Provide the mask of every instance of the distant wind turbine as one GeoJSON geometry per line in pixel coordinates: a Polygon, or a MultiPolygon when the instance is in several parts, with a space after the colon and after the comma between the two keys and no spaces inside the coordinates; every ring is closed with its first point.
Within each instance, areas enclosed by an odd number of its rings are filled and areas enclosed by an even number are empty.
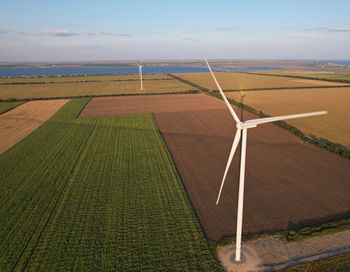
{"type": "Polygon", "coordinates": [[[236,149],[241,138],[242,133],[242,146],[240,162],[239,190],[238,203],[237,219],[236,240],[236,250],[235,261],[239,262],[241,257],[241,244],[242,228],[243,208],[244,186],[245,165],[246,155],[247,129],[256,127],[261,124],[273,122],[277,121],[282,120],[312,116],[327,114],[327,111],[323,111],[300,114],[288,115],[284,116],[263,118],[250,120],[243,122],[239,119],[232,107],[228,101],[217,80],[207,60],[205,60],[211,74],[219,90],[221,95],[233,118],[235,120],[237,129],[227,163],[220,188],[216,203],[218,205],[222,191],[223,186],[230,166],[236,149]]]}
{"type": "Polygon", "coordinates": [[[139,64],[137,64],[139,68],[140,83],[140,90],[143,90],[143,86],[142,75],[142,67],[144,67],[139,64]]]}

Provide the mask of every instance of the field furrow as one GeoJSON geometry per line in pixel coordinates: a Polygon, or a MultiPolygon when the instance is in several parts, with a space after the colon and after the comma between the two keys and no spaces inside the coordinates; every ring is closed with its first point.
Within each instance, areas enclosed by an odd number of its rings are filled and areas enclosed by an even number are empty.
{"type": "Polygon", "coordinates": [[[216,271],[221,269],[216,260],[202,231],[179,178],[172,160],[160,135],[151,114],[104,117],[85,119],[74,119],[87,99],[71,101],[46,123],[21,142],[0,156],[0,194],[0,215],[5,223],[0,226],[0,271],[20,270],[25,271],[63,271],[70,270],[93,271],[153,271],[157,270],[170,271],[216,271]]]}

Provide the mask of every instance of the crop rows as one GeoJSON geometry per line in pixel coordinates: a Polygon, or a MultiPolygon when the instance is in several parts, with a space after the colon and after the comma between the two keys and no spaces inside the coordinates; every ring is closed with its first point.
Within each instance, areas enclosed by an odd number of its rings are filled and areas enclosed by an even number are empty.
{"type": "Polygon", "coordinates": [[[205,238],[185,193],[170,156],[156,127],[152,115],[134,115],[107,117],[88,119],[74,119],[86,102],[86,99],[75,99],[68,103],[46,123],[18,144],[0,156],[0,217],[3,222],[0,226],[0,271],[22,270],[27,271],[79,270],[86,271],[213,271],[221,270],[205,238]]]}

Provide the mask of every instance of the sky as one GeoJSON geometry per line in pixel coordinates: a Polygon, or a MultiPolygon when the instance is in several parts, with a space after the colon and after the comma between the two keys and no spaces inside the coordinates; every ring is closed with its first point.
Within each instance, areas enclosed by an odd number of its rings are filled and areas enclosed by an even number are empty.
{"type": "Polygon", "coordinates": [[[158,60],[213,59],[350,59],[350,0],[216,0],[158,1],[152,0],[143,1],[95,0],[51,0],[2,0],[0,11],[0,62],[89,61],[158,60]]]}

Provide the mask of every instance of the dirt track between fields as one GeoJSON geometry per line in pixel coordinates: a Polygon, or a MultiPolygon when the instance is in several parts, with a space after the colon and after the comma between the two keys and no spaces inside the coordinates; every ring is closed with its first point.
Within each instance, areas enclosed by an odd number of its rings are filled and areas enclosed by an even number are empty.
{"type": "MultiPolygon", "coordinates": [[[[350,215],[350,162],[342,158],[305,143],[290,133],[272,124],[267,124],[248,131],[248,136],[243,233],[245,234],[298,228],[304,226],[317,224],[350,215]]],[[[104,98],[102,106],[90,113],[87,106],[81,115],[85,116],[153,112],[158,126],[174,159],[178,170],[208,238],[214,240],[235,234],[238,181],[238,153],[234,159],[233,166],[229,173],[219,205],[214,205],[235,131],[235,125],[231,116],[222,101],[202,94],[198,95],[175,95],[140,97],[104,98]]],[[[252,119],[257,117],[245,111],[245,119],[252,119]]],[[[94,98],[90,103],[94,103],[94,98]]]]}
{"type": "Polygon", "coordinates": [[[18,142],[28,135],[33,131],[40,126],[47,120],[69,100],[67,99],[63,99],[59,100],[31,101],[23,104],[1,115],[0,116],[0,154],[4,152],[18,142]]]}

